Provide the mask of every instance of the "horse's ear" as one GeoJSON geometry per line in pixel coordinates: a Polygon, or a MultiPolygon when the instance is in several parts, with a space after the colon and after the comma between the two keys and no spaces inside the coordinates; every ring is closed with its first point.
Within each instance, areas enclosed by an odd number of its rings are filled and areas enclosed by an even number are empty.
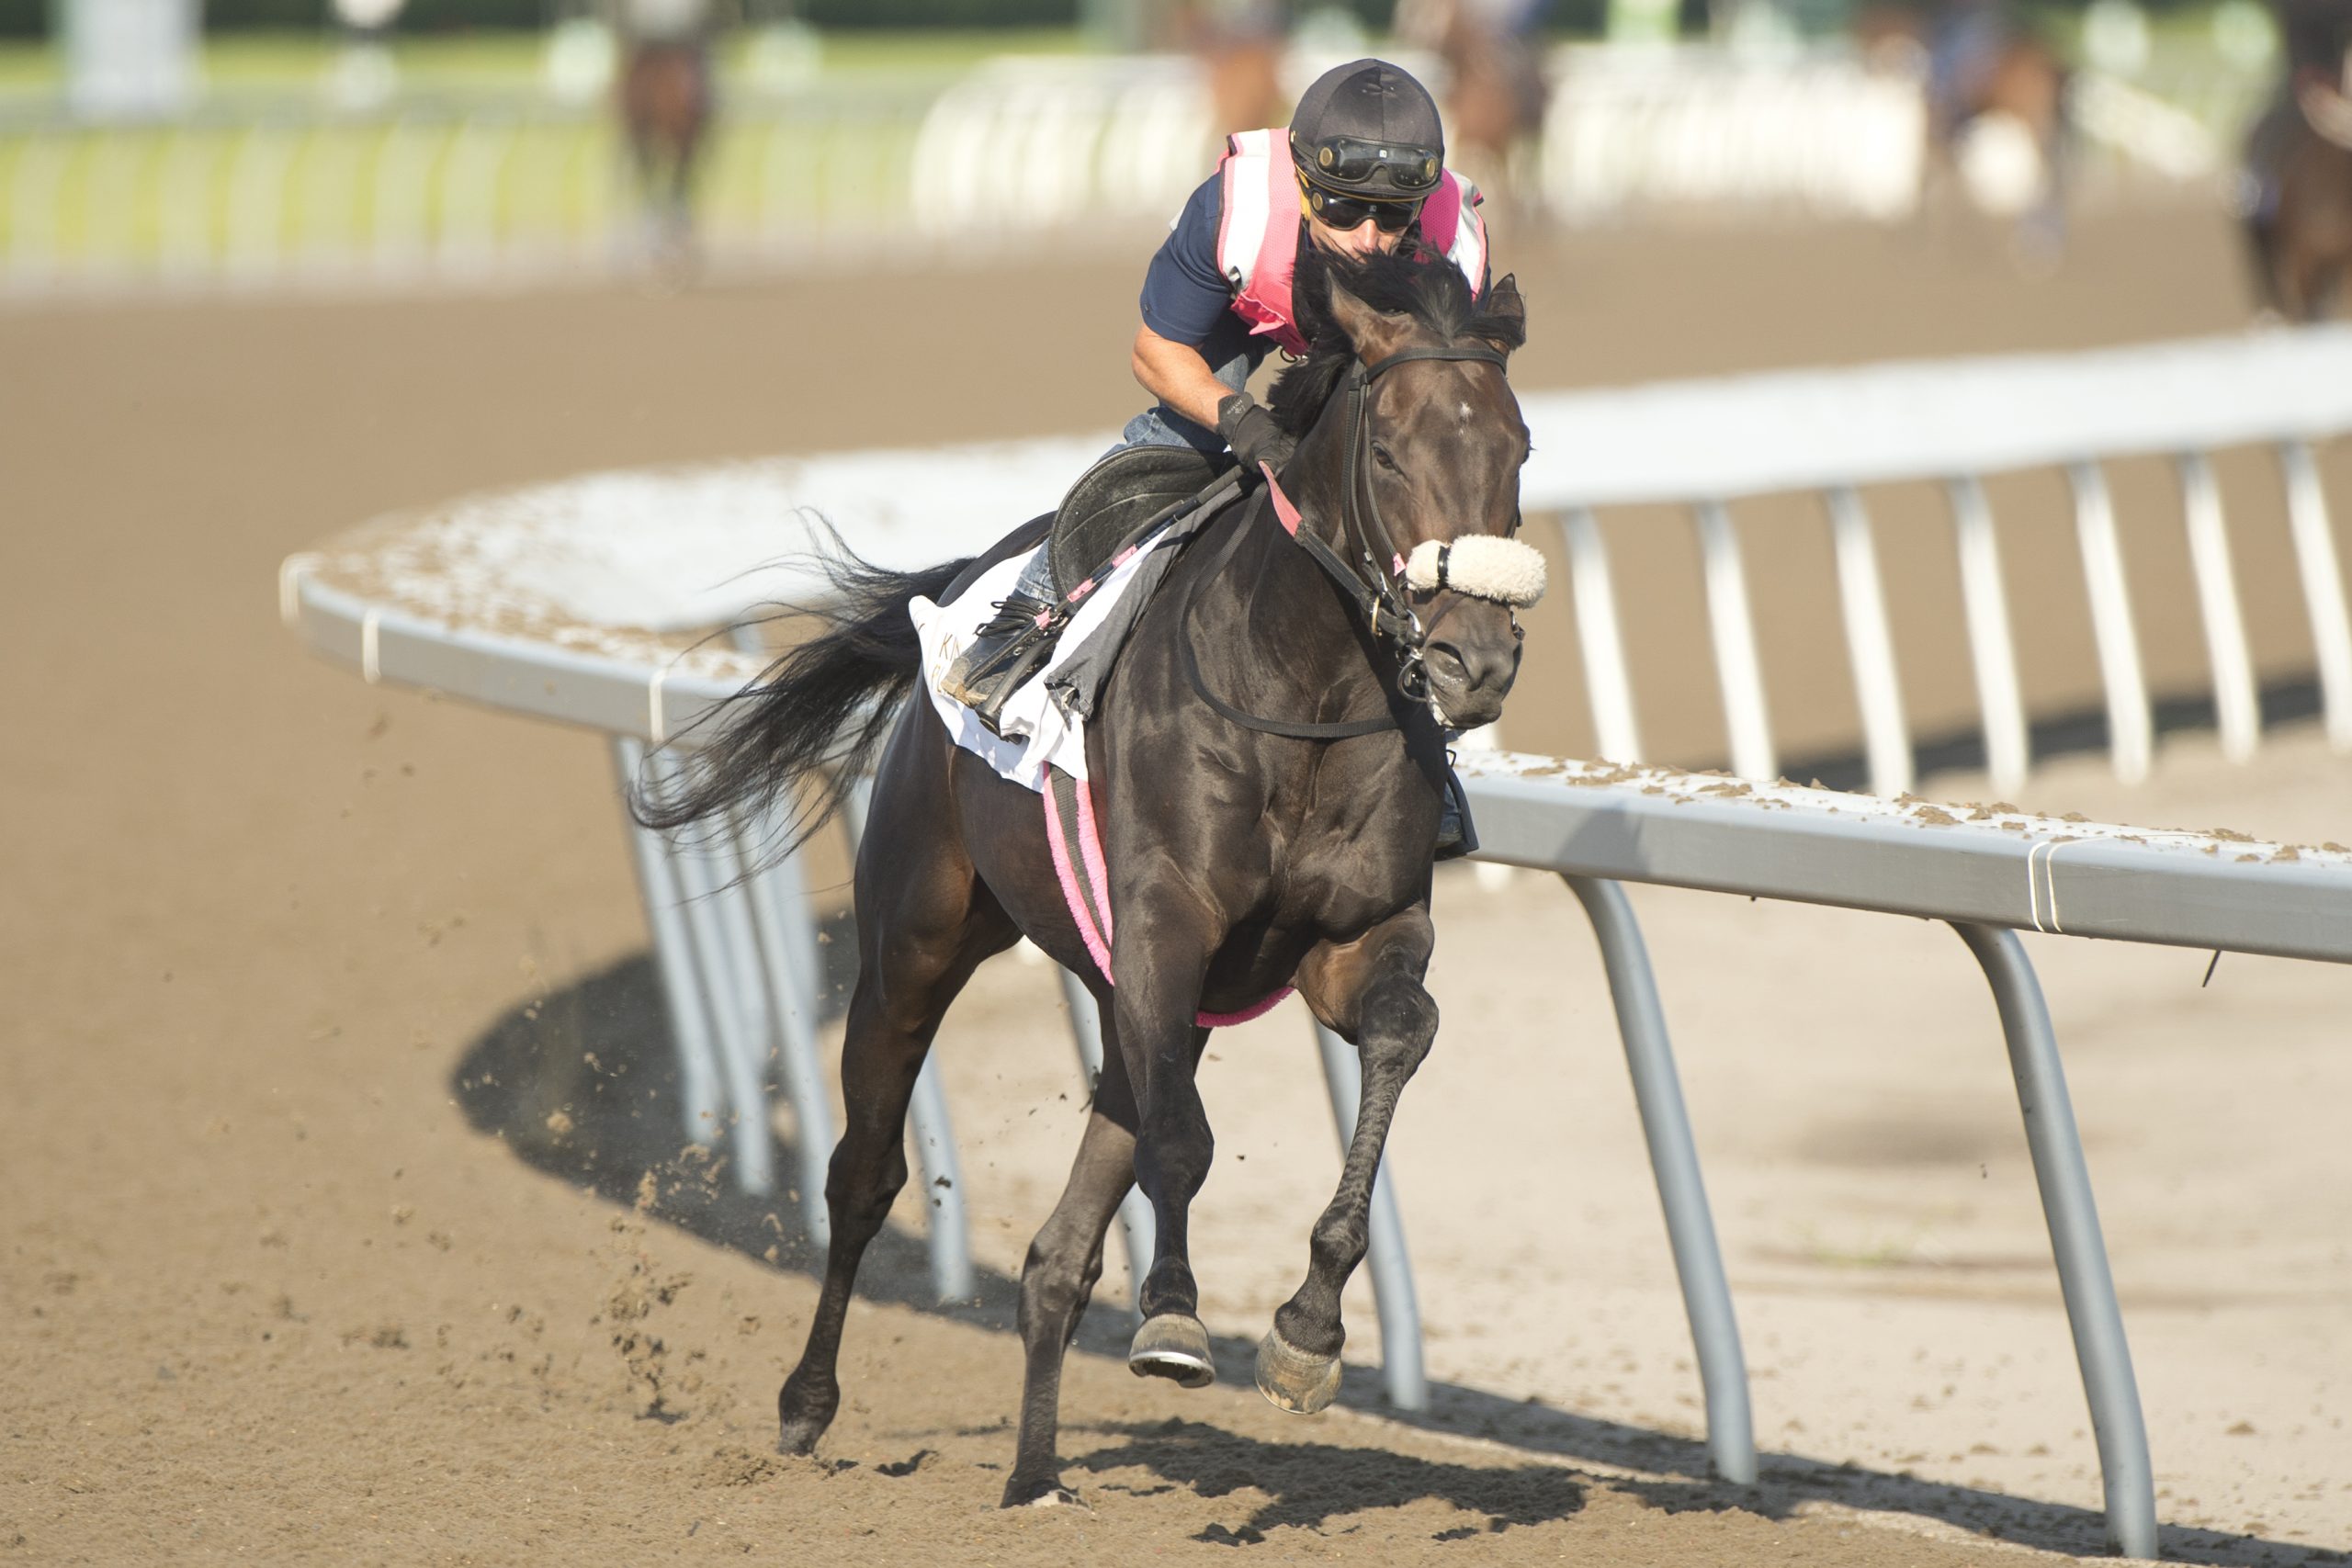
{"type": "Polygon", "coordinates": [[[1514,274],[1508,274],[1492,285],[1484,299],[1480,303],[1482,315],[1504,330],[1478,333],[1498,349],[1508,354],[1524,343],[1525,311],[1523,299],[1516,285],[1514,274]]]}
{"type": "Polygon", "coordinates": [[[1383,358],[1409,333],[1410,317],[1404,314],[1389,314],[1379,311],[1350,292],[1335,276],[1328,285],[1328,301],[1330,313],[1359,357],[1369,361],[1383,358]]]}

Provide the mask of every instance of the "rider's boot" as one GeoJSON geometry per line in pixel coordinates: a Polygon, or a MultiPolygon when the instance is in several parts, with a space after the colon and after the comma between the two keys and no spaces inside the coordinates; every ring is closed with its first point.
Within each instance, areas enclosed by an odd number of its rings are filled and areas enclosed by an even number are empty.
{"type": "Polygon", "coordinates": [[[1001,735],[1001,708],[1008,698],[1049,656],[1060,625],[1052,613],[1057,605],[1017,586],[1008,597],[997,603],[998,615],[979,627],[970,644],[953,660],[939,682],[940,692],[971,710],[991,732],[1001,735]]]}
{"type": "Polygon", "coordinates": [[[1458,777],[1449,766],[1446,777],[1446,789],[1442,804],[1433,860],[1440,863],[1469,854],[1477,850],[1478,842],[1467,806],[1465,794],[1458,777]]]}

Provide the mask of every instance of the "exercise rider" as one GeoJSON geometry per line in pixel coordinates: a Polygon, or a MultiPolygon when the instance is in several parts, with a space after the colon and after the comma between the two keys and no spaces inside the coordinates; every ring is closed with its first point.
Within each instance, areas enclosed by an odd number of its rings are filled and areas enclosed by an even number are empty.
{"type": "MultiPolygon", "coordinates": [[[[1247,391],[1249,378],[1272,350],[1306,353],[1292,299],[1293,267],[1302,242],[1346,255],[1394,251],[1409,238],[1456,264],[1481,296],[1488,286],[1487,239],[1475,186],[1444,168],[1442,133],[1436,105],[1417,80],[1392,64],[1366,58],[1327,71],[1302,96],[1290,126],[1232,135],[1216,171],[1193,192],[1148,267],[1132,356],[1133,373],[1158,402],[1127,423],[1117,451],[1135,446],[1187,446],[1221,464],[1228,448],[1246,468],[1283,468],[1296,443],[1247,391]]],[[[1046,550],[1040,548],[1001,608],[944,674],[942,689],[991,723],[1003,699],[1036,662],[1015,652],[1033,641],[1054,597],[1046,550]]]]}

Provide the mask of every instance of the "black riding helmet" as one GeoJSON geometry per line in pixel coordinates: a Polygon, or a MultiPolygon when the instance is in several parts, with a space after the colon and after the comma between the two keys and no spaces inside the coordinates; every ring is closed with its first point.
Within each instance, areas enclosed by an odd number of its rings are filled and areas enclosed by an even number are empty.
{"type": "Polygon", "coordinates": [[[1443,135],[1437,107],[1426,90],[1408,73],[1387,62],[1365,58],[1336,67],[1318,77],[1300,98],[1288,132],[1293,159],[1313,198],[1317,190],[1362,201],[1418,203],[1436,186],[1443,165],[1443,135]]]}

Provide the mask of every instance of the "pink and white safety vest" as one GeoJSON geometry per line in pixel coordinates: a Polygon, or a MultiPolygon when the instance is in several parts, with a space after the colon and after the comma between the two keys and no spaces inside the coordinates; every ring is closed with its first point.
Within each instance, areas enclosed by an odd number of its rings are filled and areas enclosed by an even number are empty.
{"type": "MultiPolygon", "coordinates": [[[[1231,309],[1250,325],[1252,335],[1270,335],[1281,349],[1296,355],[1309,348],[1295,324],[1291,290],[1301,222],[1298,187],[1285,130],[1277,128],[1235,133],[1220,161],[1222,209],[1217,243],[1217,266],[1236,293],[1231,309]]],[[[1455,263],[1476,292],[1484,288],[1487,243],[1483,220],[1476,209],[1482,198],[1473,184],[1449,169],[1423,203],[1419,221],[1422,242],[1455,263]]]]}

